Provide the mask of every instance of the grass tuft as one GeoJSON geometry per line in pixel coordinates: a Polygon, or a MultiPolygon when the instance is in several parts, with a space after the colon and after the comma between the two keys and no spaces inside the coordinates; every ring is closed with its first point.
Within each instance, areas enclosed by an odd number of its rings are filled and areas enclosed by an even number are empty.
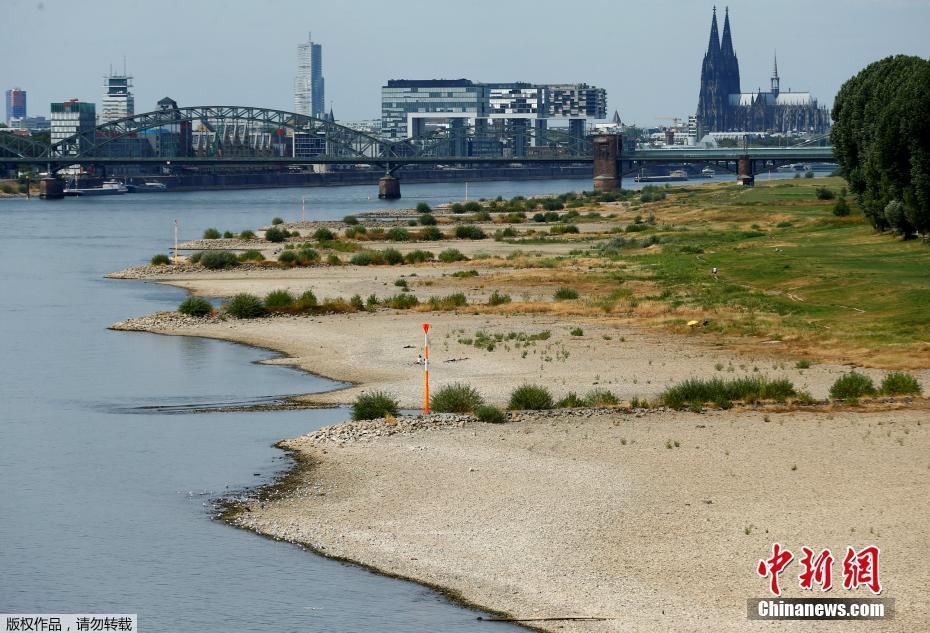
{"type": "Polygon", "coordinates": [[[432,411],[448,413],[471,413],[483,404],[484,400],[475,388],[464,383],[452,383],[437,390],[430,398],[430,407],[432,411]]]}
{"type": "Polygon", "coordinates": [[[528,384],[523,384],[514,390],[511,394],[508,406],[510,410],[541,410],[550,409],[554,406],[552,395],[546,387],[538,385],[528,384]]]}
{"type": "Polygon", "coordinates": [[[374,391],[360,394],[353,403],[352,408],[352,419],[357,421],[374,419],[386,417],[387,415],[396,416],[398,412],[398,402],[393,396],[386,392],[382,391],[374,391]]]}

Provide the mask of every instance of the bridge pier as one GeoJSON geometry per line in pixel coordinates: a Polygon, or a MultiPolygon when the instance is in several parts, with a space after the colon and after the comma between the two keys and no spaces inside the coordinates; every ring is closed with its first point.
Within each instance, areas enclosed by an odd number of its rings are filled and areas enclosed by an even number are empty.
{"type": "Polygon", "coordinates": [[[754,186],[754,179],[753,160],[747,155],[743,155],[738,158],[738,171],[737,182],[742,185],[748,187],[754,186]]]}
{"type": "Polygon", "coordinates": [[[401,198],[400,185],[399,180],[394,176],[389,173],[379,179],[378,184],[379,190],[378,199],[395,200],[401,198]]]}
{"type": "Polygon", "coordinates": [[[602,134],[594,137],[592,142],[593,152],[593,183],[595,191],[609,191],[621,189],[621,171],[622,137],[618,134],[602,134]]]}
{"type": "Polygon", "coordinates": [[[64,184],[59,178],[49,178],[40,179],[40,198],[47,199],[60,199],[64,198],[64,184]]]}

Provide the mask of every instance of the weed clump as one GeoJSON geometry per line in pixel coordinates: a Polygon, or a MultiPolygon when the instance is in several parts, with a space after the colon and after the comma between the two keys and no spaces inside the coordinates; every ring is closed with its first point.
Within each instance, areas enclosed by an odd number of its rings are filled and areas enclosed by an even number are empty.
{"type": "Polygon", "coordinates": [[[264,257],[261,252],[255,249],[250,249],[238,255],[238,259],[240,262],[259,261],[264,261],[264,257]]]}
{"type": "Polygon", "coordinates": [[[242,293],[236,295],[224,304],[227,313],[236,318],[241,319],[247,319],[262,317],[266,312],[263,302],[259,298],[254,295],[246,293],[242,293]]]}
{"type": "Polygon", "coordinates": [[[884,377],[880,388],[883,395],[920,395],[922,390],[917,380],[910,374],[903,372],[890,372],[884,377]]]}
{"type": "Polygon", "coordinates": [[[265,231],[265,239],[270,242],[277,243],[284,242],[290,235],[290,233],[274,226],[265,231]]]}
{"type": "Polygon", "coordinates": [[[475,408],[474,412],[477,418],[482,422],[499,424],[507,421],[506,413],[498,407],[490,405],[482,405],[475,408]]]}
{"type": "Polygon", "coordinates": [[[514,390],[511,394],[508,406],[510,410],[544,410],[553,408],[553,399],[551,394],[547,388],[543,386],[530,384],[523,384],[514,390]]]}
{"type": "Polygon", "coordinates": [[[451,263],[468,260],[468,258],[457,249],[453,248],[448,248],[450,249],[443,250],[438,256],[439,261],[446,263],[451,263]]]}
{"type": "Polygon", "coordinates": [[[264,302],[265,307],[270,310],[283,309],[294,307],[295,300],[292,294],[285,289],[277,289],[279,290],[274,290],[267,295],[264,302]]]}
{"type": "Polygon", "coordinates": [[[474,387],[463,383],[454,383],[442,387],[433,394],[430,399],[430,408],[436,412],[453,413],[471,413],[483,404],[483,398],[474,387]]]}
{"type": "Polygon", "coordinates": [[[386,417],[387,415],[396,416],[398,411],[398,404],[396,399],[388,393],[383,391],[374,391],[360,394],[353,403],[352,408],[352,419],[357,421],[374,419],[386,417]]]}
{"type": "Polygon", "coordinates": [[[871,396],[876,395],[877,391],[871,378],[863,374],[852,371],[837,379],[830,388],[830,397],[836,399],[855,399],[864,396],[871,396]]]}
{"type": "Polygon", "coordinates": [[[488,306],[495,306],[507,304],[511,302],[511,296],[508,294],[504,294],[500,293],[495,289],[490,296],[488,302],[488,306]]]}
{"type": "Polygon", "coordinates": [[[178,307],[178,312],[189,316],[200,317],[206,316],[211,314],[213,310],[213,306],[206,298],[191,296],[185,299],[178,307]]]}
{"type": "Polygon", "coordinates": [[[170,263],[170,259],[168,255],[164,254],[157,254],[152,257],[150,261],[151,265],[156,266],[167,265],[170,263]]]}
{"type": "Polygon", "coordinates": [[[758,376],[727,379],[715,377],[710,379],[691,378],[668,388],[660,395],[660,400],[667,406],[677,409],[684,408],[686,404],[698,407],[710,401],[720,407],[733,401],[753,402],[763,400],[771,400],[782,401],[797,393],[792,383],[786,378],[773,379],[758,376]]]}
{"type": "Polygon", "coordinates": [[[234,254],[228,251],[205,251],[199,258],[199,263],[206,268],[212,270],[231,268],[239,265],[239,260],[234,254]]]}
{"type": "Polygon", "coordinates": [[[578,299],[579,295],[577,290],[570,288],[564,287],[558,289],[554,294],[554,298],[556,301],[573,300],[578,299]]]}
{"type": "Polygon", "coordinates": [[[217,228],[209,228],[204,231],[203,235],[203,239],[210,239],[208,240],[216,239],[220,239],[221,235],[217,228]]]}

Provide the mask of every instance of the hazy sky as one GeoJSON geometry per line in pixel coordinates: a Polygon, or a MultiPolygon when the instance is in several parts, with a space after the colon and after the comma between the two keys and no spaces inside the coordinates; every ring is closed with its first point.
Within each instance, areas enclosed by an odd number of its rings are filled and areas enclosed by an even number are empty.
{"type": "MultiPolygon", "coordinates": [[[[322,43],[327,109],[331,103],[339,120],[380,117],[380,86],[389,78],[468,78],[480,81],[585,82],[607,88],[609,112],[618,109],[624,121],[648,125],[665,123],[658,116],[684,116],[696,110],[701,62],[707,42],[713,3],[685,0],[553,2],[496,0],[444,1],[261,0],[248,2],[209,0],[1,0],[3,36],[0,40],[0,89],[19,86],[27,90],[30,115],[47,115],[50,101],[77,98],[100,104],[103,77],[109,66],[122,67],[123,54],[135,79],[136,113],[152,110],[160,97],[170,96],[183,105],[253,105],[292,110],[296,46],[312,30],[314,42],[322,43]]],[[[773,53],[777,49],[782,89],[808,90],[827,105],[843,81],[872,61],[897,52],[930,57],[930,0],[738,0],[730,3],[731,23],[744,91],[768,86],[773,53]]]]}

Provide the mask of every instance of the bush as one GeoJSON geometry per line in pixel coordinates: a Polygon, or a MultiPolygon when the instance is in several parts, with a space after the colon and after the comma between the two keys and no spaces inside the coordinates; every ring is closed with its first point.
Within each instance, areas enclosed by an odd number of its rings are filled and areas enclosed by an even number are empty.
{"type": "Polygon", "coordinates": [[[304,266],[320,261],[320,255],[318,251],[312,248],[305,247],[297,251],[297,263],[304,266]]]}
{"type": "Polygon", "coordinates": [[[198,258],[201,265],[208,269],[213,270],[223,269],[238,266],[239,262],[236,256],[232,253],[228,251],[206,251],[198,258]]]}
{"type": "Polygon", "coordinates": [[[204,231],[203,235],[203,239],[220,239],[221,235],[217,228],[209,228],[204,231]]]}
{"type": "Polygon", "coordinates": [[[810,179],[814,179],[814,174],[812,170],[807,170],[804,174],[804,178],[810,179]]]}
{"type": "Polygon", "coordinates": [[[289,237],[289,233],[283,230],[276,227],[271,227],[265,231],[265,240],[275,243],[279,243],[285,241],[289,237]]]}
{"type": "Polygon", "coordinates": [[[334,254],[330,254],[327,258],[327,264],[333,266],[338,266],[342,265],[342,260],[338,256],[334,254]]]}
{"type": "Polygon", "coordinates": [[[252,294],[242,293],[234,296],[224,304],[227,313],[236,318],[241,319],[248,319],[260,317],[264,315],[266,311],[261,299],[252,294]]]}
{"type": "Polygon", "coordinates": [[[334,232],[329,229],[324,227],[319,227],[313,234],[313,238],[318,241],[333,241],[336,237],[334,232]]]}
{"type": "Polygon", "coordinates": [[[285,289],[278,289],[270,292],[266,297],[264,303],[265,307],[269,310],[293,307],[295,300],[292,294],[285,289]]]}
{"type": "Polygon", "coordinates": [[[409,232],[405,229],[398,227],[394,227],[387,231],[386,237],[390,241],[409,241],[410,237],[409,232]]]}
{"type": "Polygon", "coordinates": [[[490,296],[488,301],[488,305],[492,306],[496,306],[510,303],[512,299],[510,295],[506,294],[502,294],[495,290],[490,296]]]}
{"type": "Polygon", "coordinates": [[[555,406],[558,408],[577,408],[586,406],[584,399],[580,398],[575,392],[569,392],[568,394],[557,402],[555,406]]]}
{"type": "Polygon", "coordinates": [[[264,261],[264,257],[260,251],[254,249],[250,249],[238,255],[238,259],[240,262],[255,261],[264,261]]]}
{"type": "Polygon", "coordinates": [[[225,231],[223,234],[223,238],[227,239],[231,239],[235,237],[235,235],[230,231],[225,231]]]}
{"type": "Polygon", "coordinates": [[[834,192],[830,189],[826,187],[818,187],[816,190],[816,198],[819,200],[834,200],[835,196],[834,192]]]}
{"type": "Polygon", "coordinates": [[[514,238],[517,236],[517,232],[511,227],[506,227],[506,228],[495,231],[494,236],[494,240],[499,241],[509,238],[514,238]]]}
{"type": "Polygon", "coordinates": [[[362,251],[357,253],[351,257],[350,262],[351,264],[361,266],[367,266],[373,263],[373,257],[371,251],[362,251]]]}
{"type": "Polygon", "coordinates": [[[395,398],[386,392],[380,391],[361,393],[352,404],[352,420],[368,420],[386,417],[387,415],[396,416],[398,412],[398,404],[395,398]]]}
{"type": "Polygon", "coordinates": [[[166,265],[170,264],[170,259],[168,255],[164,254],[157,254],[151,258],[150,263],[155,266],[166,265]]]}
{"type": "Polygon", "coordinates": [[[318,304],[318,300],[312,290],[307,290],[300,295],[294,303],[294,307],[300,310],[305,310],[316,307],[318,304]]]}
{"type": "Polygon", "coordinates": [[[402,293],[385,299],[383,303],[387,307],[400,310],[409,309],[419,304],[419,301],[416,296],[411,294],[402,293]]]}
{"type": "Polygon", "coordinates": [[[580,232],[577,226],[569,224],[567,225],[557,225],[550,227],[549,233],[551,234],[557,235],[562,234],[577,234],[580,232]]]}
{"type": "Polygon", "coordinates": [[[692,378],[667,388],[660,396],[660,400],[667,406],[678,409],[684,408],[686,404],[697,407],[709,402],[724,406],[735,400],[750,402],[762,400],[771,400],[782,401],[797,393],[792,383],[785,378],[771,379],[764,377],[745,377],[726,379],[716,377],[709,379],[692,378]]]}
{"type": "Polygon", "coordinates": [[[419,216],[418,221],[420,225],[425,226],[432,226],[437,224],[437,220],[431,213],[425,213],[419,216]]]}
{"type": "Polygon", "coordinates": [[[450,206],[450,210],[452,213],[459,214],[464,213],[465,211],[464,205],[460,203],[454,203],[450,206]]]}
{"type": "Polygon", "coordinates": [[[427,214],[431,212],[431,208],[430,205],[424,202],[419,202],[416,206],[416,211],[421,214],[427,214]]]}
{"type": "Polygon", "coordinates": [[[487,222],[491,221],[492,217],[490,213],[486,210],[481,210],[471,215],[469,219],[472,222],[487,222]]]}
{"type": "Polygon", "coordinates": [[[296,264],[298,260],[298,256],[296,252],[292,250],[284,250],[278,257],[278,262],[291,266],[296,264]]]}
{"type": "Polygon", "coordinates": [[[437,241],[443,239],[443,235],[439,228],[432,226],[427,226],[420,230],[418,234],[418,239],[426,241],[437,241]]]}
{"type": "Polygon", "coordinates": [[[446,263],[451,263],[468,260],[468,258],[457,249],[452,248],[441,251],[438,257],[439,261],[446,263]]]}
{"type": "Polygon", "coordinates": [[[432,309],[443,310],[450,310],[469,305],[465,294],[460,292],[458,293],[454,293],[445,297],[431,297],[429,301],[430,306],[432,309]]]}
{"type": "Polygon", "coordinates": [[[348,225],[354,226],[359,224],[359,222],[355,215],[348,215],[343,218],[343,222],[348,225]]]}
{"type": "Polygon", "coordinates": [[[194,253],[189,257],[189,261],[192,263],[199,263],[203,257],[204,253],[203,251],[199,251],[195,253],[194,253]]]}
{"type": "Polygon", "coordinates": [[[381,253],[385,262],[390,265],[396,265],[403,264],[404,260],[404,256],[397,250],[392,248],[387,248],[381,253]]]}
{"type": "Polygon", "coordinates": [[[569,331],[572,336],[583,336],[584,333],[582,328],[578,327],[576,327],[569,331]]]}
{"type": "Polygon", "coordinates": [[[881,386],[881,393],[887,395],[920,395],[922,391],[918,381],[911,375],[904,372],[889,372],[883,379],[881,386]]]}
{"type": "Polygon", "coordinates": [[[271,222],[272,225],[276,226],[284,223],[283,219],[279,217],[274,217],[271,222]]]}
{"type": "Polygon", "coordinates": [[[254,232],[250,230],[243,230],[239,235],[239,239],[246,240],[253,240],[257,237],[254,232]]]}
{"type": "Polygon", "coordinates": [[[433,260],[434,256],[432,252],[424,250],[417,249],[406,254],[405,259],[408,264],[415,264],[433,260]]]}
{"type": "Polygon", "coordinates": [[[499,424],[507,421],[506,413],[498,407],[490,405],[482,405],[475,408],[474,412],[476,417],[482,422],[499,424]]]}
{"type": "Polygon", "coordinates": [[[532,384],[523,384],[512,392],[509,401],[508,408],[512,410],[541,410],[553,408],[553,399],[551,394],[546,387],[532,384]]]}
{"type": "Polygon", "coordinates": [[[487,236],[483,230],[479,227],[474,225],[460,225],[455,228],[455,237],[459,239],[467,239],[476,240],[485,239],[487,236]]]}
{"type": "Polygon", "coordinates": [[[600,407],[615,406],[620,402],[616,395],[611,392],[611,391],[603,389],[593,389],[584,396],[584,405],[592,407],[600,407]]]}
{"type": "Polygon", "coordinates": [[[830,388],[830,397],[836,399],[854,399],[863,396],[870,395],[875,395],[877,391],[871,378],[863,374],[853,371],[837,379],[830,388]]]}
{"type": "Polygon", "coordinates": [[[360,311],[365,311],[365,305],[363,300],[359,294],[354,294],[350,299],[350,304],[355,310],[360,311]]]}
{"type": "Polygon", "coordinates": [[[548,211],[556,211],[564,209],[564,203],[556,199],[547,199],[542,202],[543,208],[548,211]]]}
{"type": "Polygon", "coordinates": [[[474,387],[463,383],[452,383],[437,390],[430,398],[430,407],[432,411],[443,413],[471,413],[483,404],[483,398],[474,387]]]}
{"type": "Polygon", "coordinates": [[[851,210],[845,198],[846,197],[840,197],[834,205],[832,212],[835,216],[841,217],[850,216],[851,210]]]}
{"type": "Polygon", "coordinates": [[[478,202],[474,201],[470,201],[465,203],[462,207],[463,211],[471,213],[477,212],[481,210],[481,206],[478,202]]]}
{"type": "Polygon", "coordinates": [[[554,299],[558,301],[569,300],[573,300],[578,299],[579,295],[576,289],[569,288],[564,287],[558,289],[554,294],[554,299]]]}
{"type": "Polygon", "coordinates": [[[191,296],[185,299],[178,307],[178,312],[189,316],[200,317],[206,316],[211,314],[213,310],[213,306],[206,298],[191,296]]]}
{"type": "Polygon", "coordinates": [[[542,223],[546,221],[546,216],[542,213],[537,213],[533,215],[532,220],[535,222],[542,223]]]}

